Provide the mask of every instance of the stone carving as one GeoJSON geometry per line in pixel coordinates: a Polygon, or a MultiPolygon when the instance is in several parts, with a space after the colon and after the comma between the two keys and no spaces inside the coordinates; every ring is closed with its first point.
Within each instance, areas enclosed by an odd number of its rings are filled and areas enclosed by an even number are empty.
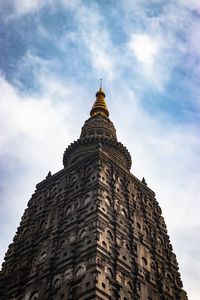
{"type": "Polygon", "coordinates": [[[0,300],[14,299],[36,300],[65,299],[70,300],[89,299],[158,300],[162,299],[171,300],[175,299],[187,300],[187,296],[183,289],[175,254],[173,253],[163,217],[154,193],[146,184],[145,180],[141,181],[130,173],[131,159],[129,152],[117,139],[114,126],[108,117],[108,110],[101,106],[105,94],[102,90],[96,94],[98,98],[90,118],[85,122],[79,139],[70,145],[66,150],[63,157],[64,169],[55,174],[48,174],[47,178],[38,184],[35,192],[29,201],[13,242],[10,246],[5,258],[0,276],[0,300]]]}

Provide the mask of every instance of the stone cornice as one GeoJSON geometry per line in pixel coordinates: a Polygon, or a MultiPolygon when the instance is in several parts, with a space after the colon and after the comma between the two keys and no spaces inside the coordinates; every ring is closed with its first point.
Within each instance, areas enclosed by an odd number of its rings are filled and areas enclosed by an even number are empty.
{"type": "Polygon", "coordinates": [[[95,144],[101,146],[110,146],[115,148],[120,151],[120,152],[124,157],[126,161],[126,165],[128,170],[130,170],[132,162],[131,157],[129,152],[123,144],[115,140],[107,138],[101,137],[89,137],[91,138],[79,139],[71,144],[69,146],[65,151],[64,153],[63,160],[64,167],[67,167],[68,165],[68,157],[74,150],[83,145],[88,146],[92,144],[95,144]]]}

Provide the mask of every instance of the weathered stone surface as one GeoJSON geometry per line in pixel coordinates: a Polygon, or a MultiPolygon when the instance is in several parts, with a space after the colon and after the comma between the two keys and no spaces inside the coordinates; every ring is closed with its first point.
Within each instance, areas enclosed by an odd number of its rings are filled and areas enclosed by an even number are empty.
{"type": "Polygon", "coordinates": [[[22,300],[49,300],[66,299],[70,300],[103,299],[144,300],[177,299],[186,300],[187,296],[183,290],[175,254],[173,253],[166,227],[159,205],[152,190],[129,172],[131,165],[131,158],[129,153],[123,145],[117,141],[115,129],[111,121],[100,113],[86,121],[82,129],[80,139],[67,148],[64,155],[64,169],[53,175],[49,174],[45,180],[38,184],[34,193],[28,203],[28,207],[25,211],[13,242],[8,249],[0,276],[1,300],[13,299],[22,300]]]}

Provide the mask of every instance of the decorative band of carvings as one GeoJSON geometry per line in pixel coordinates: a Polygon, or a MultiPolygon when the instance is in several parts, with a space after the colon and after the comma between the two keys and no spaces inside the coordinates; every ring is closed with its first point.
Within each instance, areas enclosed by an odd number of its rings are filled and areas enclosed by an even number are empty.
{"type": "Polygon", "coordinates": [[[130,170],[132,162],[131,157],[129,152],[123,144],[115,140],[103,137],[88,137],[90,138],[85,138],[79,139],[70,144],[66,149],[63,156],[63,162],[64,166],[67,166],[67,158],[68,156],[73,150],[82,145],[85,145],[93,143],[100,143],[103,145],[108,145],[112,146],[116,148],[125,156],[127,163],[127,168],[130,170]]]}

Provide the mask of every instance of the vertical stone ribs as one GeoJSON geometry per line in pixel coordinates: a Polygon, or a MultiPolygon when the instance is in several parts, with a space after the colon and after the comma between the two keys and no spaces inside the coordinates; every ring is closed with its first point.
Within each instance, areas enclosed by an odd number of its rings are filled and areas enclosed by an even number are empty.
{"type": "Polygon", "coordinates": [[[144,184],[140,182],[133,176],[112,163],[104,159],[101,168],[99,179],[100,183],[101,199],[99,208],[101,212],[99,217],[102,223],[102,230],[99,241],[101,245],[105,248],[104,252],[108,254],[102,274],[107,274],[105,280],[107,289],[114,291],[115,299],[188,299],[182,288],[176,257],[172,251],[172,247],[170,243],[163,217],[161,215],[161,210],[155,198],[155,194],[144,184]]]}
{"type": "Polygon", "coordinates": [[[131,159],[129,152],[117,139],[114,126],[108,118],[108,111],[103,102],[104,92],[100,89],[96,103],[91,113],[92,117],[86,121],[82,129],[80,138],[66,149],[63,160],[64,169],[53,175],[49,174],[46,179],[37,185],[25,211],[12,243],[8,249],[0,276],[0,300],[61,300],[88,300],[92,299],[109,300],[168,300],[173,299],[186,300],[187,296],[183,290],[175,254],[173,253],[163,217],[153,191],[130,173],[131,159]]]}
{"type": "Polygon", "coordinates": [[[37,189],[30,200],[24,214],[13,243],[9,247],[1,275],[1,287],[2,293],[0,299],[49,299],[85,299],[187,299],[183,293],[176,258],[172,251],[161,210],[155,198],[154,193],[126,170],[115,164],[112,159],[108,159],[102,147],[96,147],[95,152],[90,155],[90,159],[80,161],[71,168],[66,168],[37,185],[37,189]]]}

